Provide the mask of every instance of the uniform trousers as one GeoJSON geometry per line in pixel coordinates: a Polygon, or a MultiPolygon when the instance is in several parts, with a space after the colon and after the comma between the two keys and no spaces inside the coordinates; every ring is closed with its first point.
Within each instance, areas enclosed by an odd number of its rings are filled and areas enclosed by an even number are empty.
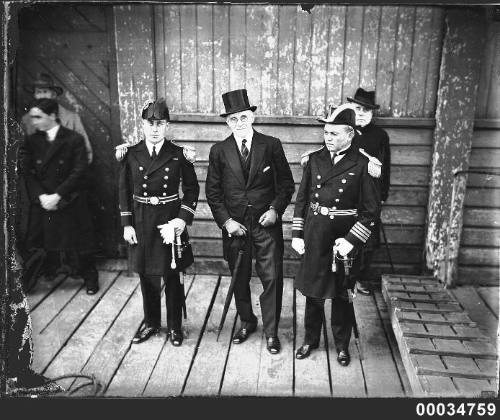
{"type": "MultiPolygon", "coordinates": [[[[336,351],[348,350],[353,323],[352,310],[346,297],[339,296],[332,299],[331,321],[331,325],[336,351]]],[[[306,297],[306,302],[304,322],[305,326],[305,337],[304,344],[314,345],[318,345],[320,341],[325,299],[312,297],[306,297]]]]}
{"type": "MultiPolygon", "coordinates": [[[[235,284],[234,293],[237,311],[241,321],[242,328],[253,328],[257,323],[257,318],[253,312],[251,299],[250,282],[252,271],[252,257],[255,256],[255,269],[263,287],[263,291],[259,297],[262,315],[264,332],[267,337],[272,337],[277,335],[282,304],[283,282],[283,244],[281,223],[268,227],[264,227],[258,223],[258,219],[249,208],[245,216],[244,225],[248,230],[238,274],[235,284]]],[[[233,273],[238,253],[239,241],[233,240],[229,248],[228,261],[231,273],[233,273]]]]}
{"type": "MultiPolygon", "coordinates": [[[[143,300],[144,320],[146,326],[160,328],[161,324],[161,280],[162,276],[140,274],[140,283],[143,300]]],[[[165,288],[165,298],[167,318],[167,330],[180,330],[182,325],[182,318],[183,288],[180,282],[180,276],[178,271],[167,269],[164,276],[165,288]]]]}

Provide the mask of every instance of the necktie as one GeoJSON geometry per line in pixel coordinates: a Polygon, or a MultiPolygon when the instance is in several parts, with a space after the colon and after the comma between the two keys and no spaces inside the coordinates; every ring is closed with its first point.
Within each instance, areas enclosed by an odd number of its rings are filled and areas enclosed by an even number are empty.
{"type": "Polygon", "coordinates": [[[345,151],[338,152],[334,152],[331,161],[332,159],[332,164],[335,165],[335,158],[339,156],[341,156],[347,153],[347,150],[343,150],[345,151]]]}
{"type": "Polygon", "coordinates": [[[157,155],[155,146],[153,146],[153,149],[151,157],[152,160],[156,159],[157,155]]]}
{"type": "Polygon", "coordinates": [[[241,153],[245,161],[247,160],[249,153],[249,151],[246,145],[247,140],[245,139],[243,139],[242,142],[241,153]]]}

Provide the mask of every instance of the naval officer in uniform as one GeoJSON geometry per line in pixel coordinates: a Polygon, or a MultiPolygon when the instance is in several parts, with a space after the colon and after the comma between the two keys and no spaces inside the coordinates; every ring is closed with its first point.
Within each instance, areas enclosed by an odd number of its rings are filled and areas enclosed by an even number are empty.
{"type": "Polygon", "coordinates": [[[308,358],[312,349],[317,348],[319,344],[325,299],[332,299],[332,312],[331,325],[339,364],[346,366],[351,362],[348,349],[353,321],[350,315],[347,288],[343,277],[332,271],[333,247],[343,258],[355,248],[359,249],[367,241],[371,234],[380,211],[380,194],[378,184],[368,171],[368,159],[350,144],[355,134],[355,114],[351,104],[345,104],[332,111],[326,119],[320,119],[324,124],[324,146],[310,155],[304,170],[295,205],[292,232],[292,248],[302,256],[299,270],[294,281],[294,287],[306,296],[305,321],[305,341],[296,354],[296,359],[308,358]]]}
{"type": "Polygon", "coordinates": [[[140,329],[133,339],[133,343],[141,343],[160,331],[161,319],[161,278],[164,278],[167,313],[167,331],[173,345],[180,346],[183,340],[181,328],[182,318],[183,288],[180,282],[179,269],[172,268],[172,244],[165,240],[164,232],[170,228],[175,229],[175,235],[185,239],[187,235],[186,226],[192,223],[199,195],[199,186],[193,164],[194,160],[191,151],[177,145],[166,138],[169,120],[168,108],[163,98],[146,104],[142,111],[142,123],[145,139],[132,146],[123,145],[117,149],[117,159],[121,161],[119,184],[119,194],[121,222],[124,229],[123,237],[130,245],[132,269],[139,274],[143,299],[144,319],[144,328],[140,329]],[[183,197],[179,197],[179,186],[182,180],[183,197]]]}

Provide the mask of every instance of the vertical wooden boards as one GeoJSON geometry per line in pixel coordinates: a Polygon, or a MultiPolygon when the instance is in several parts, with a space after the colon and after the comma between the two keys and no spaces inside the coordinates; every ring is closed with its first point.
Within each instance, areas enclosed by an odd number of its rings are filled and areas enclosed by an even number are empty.
{"type": "Polygon", "coordinates": [[[180,58],[181,67],[182,95],[182,109],[186,112],[196,112],[198,109],[197,97],[198,99],[197,73],[198,69],[197,65],[198,53],[197,49],[198,45],[197,40],[197,8],[193,3],[188,5],[180,5],[180,49],[181,53],[180,58]]]}
{"type": "Polygon", "coordinates": [[[214,57],[213,82],[213,95],[214,113],[220,113],[224,112],[224,108],[221,95],[229,90],[230,70],[230,66],[229,61],[230,57],[229,50],[230,46],[229,29],[229,7],[218,7],[214,6],[213,11],[213,53],[214,57]]]}
{"type": "Polygon", "coordinates": [[[251,104],[257,106],[257,113],[262,113],[262,95],[263,89],[262,82],[262,68],[263,52],[272,54],[272,50],[270,50],[268,46],[263,44],[264,36],[263,35],[264,24],[263,20],[264,16],[262,5],[248,5],[246,8],[246,27],[245,50],[244,54],[245,58],[245,71],[246,73],[245,86],[248,91],[249,100],[251,104]]]}
{"type": "Polygon", "coordinates": [[[375,90],[376,84],[377,61],[379,38],[379,30],[381,15],[381,6],[366,6],[364,12],[364,19],[360,68],[360,80],[359,85],[366,90],[375,90]]]}
{"type": "Polygon", "coordinates": [[[160,6],[154,6],[162,10],[163,18],[163,26],[164,34],[163,38],[164,44],[159,45],[156,41],[157,48],[162,47],[164,52],[163,71],[160,70],[160,61],[157,61],[157,79],[164,79],[165,93],[166,101],[172,112],[180,112],[182,109],[182,87],[181,64],[181,46],[180,9],[180,5],[169,5],[168,7],[160,6]]]}
{"type": "Polygon", "coordinates": [[[311,59],[312,38],[313,28],[313,20],[312,15],[298,9],[296,17],[294,62],[293,69],[293,106],[292,111],[293,115],[308,115],[310,96],[311,59]]]}
{"type": "Polygon", "coordinates": [[[152,5],[122,5],[113,7],[115,16],[116,55],[118,78],[118,86],[120,110],[120,120],[122,136],[126,142],[133,143],[139,139],[140,129],[140,111],[144,102],[156,95],[156,77],[153,59],[152,5]]]}
{"type": "Polygon", "coordinates": [[[326,95],[325,106],[333,105],[335,106],[342,103],[343,99],[342,92],[342,86],[344,63],[344,52],[345,30],[347,6],[336,6],[328,5],[330,11],[328,61],[328,65],[326,81],[326,95]]]}
{"type": "Polygon", "coordinates": [[[392,114],[392,93],[395,67],[394,60],[396,47],[394,41],[397,35],[398,21],[398,6],[388,6],[382,8],[380,27],[380,37],[378,50],[377,73],[377,84],[376,95],[377,103],[380,104],[379,115],[384,116],[392,114]]]}
{"type": "Polygon", "coordinates": [[[198,98],[197,111],[204,113],[210,113],[214,112],[213,105],[213,88],[214,76],[213,72],[214,66],[214,43],[213,35],[214,31],[213,24],[213,5],[196,5],[197,20],[196,33],[197,45],[197,86],[196,84],[198,98]]]}
{"type": "Polygon", "coordinates": [[[397,37],[395,55],[395,61],[394,78],[392,96],[392,113],[395,117],[407,115],[407,105],[411,67],[415,12],[415,7],[410,7],[400,6],[398,12],[398,18],[397,37]]]}
{"type": "MultiPolygon", "coordinates": [[[[246,84],[246,58],[245,54],[246,48],[246,39],[247,35],[246,20],[247,15],[246,12],[247,5],[229,5],[229,32],[228,36],[229,44],[229,89],[232,90],[245,88],[246,84]]],[[[252,92],[249,92],[249,99],[252,103],[252,92]]]]}
{"type": "Polygon", "coordinates": [[[294,75],[295,37],[296,21],[298,12],[298,5],[291,7],[287,7],[279,6],[278,11],[279,32],[278,35],[278,56],[277,79],[276,106],[275,115],[291,115],[293,110],[293,97],[294,75]]]}
{"type": "Polygon", "coordinates": [[[279,88],[278,83],[278,36],[279,26],[278,16],[279,10],[277,5],[268,5],[263,8],[262,17],[262,31],[260,45],[264,46],[265,52],[263,57],[261,53],[261,110],[257,113],[267,115],[272,115],[276,114],[277,108],[277,92],[279,88]]]}
{"type": "Polygon", "coordinates": [[[360,73],[361,51],[361,45],[363,33],[363,28],[364,8],[361,6],[351,6],[347,8],[346,25],[344,63],[344,74],[342,95],[343,101],[348,96],[353,96],[359,85],[360,81],[359,77],[360,73]]]}
{"type": "Polygon", "coordinates": [[[460,176],[454,188],[454,171],[468,170],[473,131],[473,123],[479,78],[479,71],[484,41],[484,17],[480,12],[449,9],[446,13],[446,30],[442,53],[436,120],[435,137],[429,198],[427,231],[425,248],[428,268],[433,269],[435,274],[450,285],[456,281],[458,252],[462,227],[463,204],[465,195],[466,177],[460,176]]]}

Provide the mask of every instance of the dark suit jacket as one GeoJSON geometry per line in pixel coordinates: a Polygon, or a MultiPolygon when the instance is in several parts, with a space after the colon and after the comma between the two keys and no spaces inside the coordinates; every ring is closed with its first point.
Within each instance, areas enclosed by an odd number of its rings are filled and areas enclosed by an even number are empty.
{"type": "Polygon", "coordinates": [[[245,181],[234,137],[230,136],[223,141],[212,146],[209,157],[209,163],[206,182],[206,194],[208,203],[217,224],[221,228],[230,217],[242,224],[248,204],[252,205],[256,216],[259,217],[272,206],[276,209],[280,219],[290,201],[295,189],[292,174],[279,139],[262,134],[254,130],[251,149],[251,163],[247,183],[245,181]]]}

